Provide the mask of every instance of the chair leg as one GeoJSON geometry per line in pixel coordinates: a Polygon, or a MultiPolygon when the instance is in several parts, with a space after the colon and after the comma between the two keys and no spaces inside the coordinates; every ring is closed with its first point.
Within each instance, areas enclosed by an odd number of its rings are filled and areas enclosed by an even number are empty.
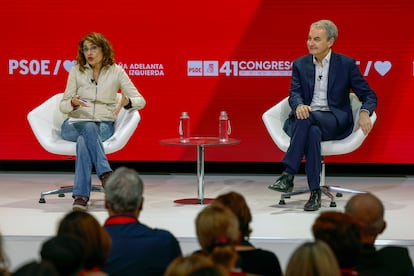
{"type": "Polygon", "coordinates": [[[329,197],[331,201],[330,203],[330,207],[336,207],[335,197],[330,191],[328,186],[321,186],[321,190],[323,194],[329,197]]]}
{"type": "Polygon", "coordinates": [[[330,186],[326,185],[325,179],[325,163],[322,156],[321,180],[321,186],[327,187],[326,188],[326,190],[332,193],[336,193],[336,197],[341,197],[343,196],[342,193],[349,193],[356,194],[361,193],[365,193],[367,192],[353,189],[343,188],[335,186],[330,186]]]}
{"type": "Polygon", "coordinates": [[[41,192],[40,195],[39,203],[46,203],[44,196],[49,195],[57,194],[60,197],[64,197],[65,192],[66,193],[69,193],[73,191],[73,187],[71,186],[62,186],[62,187],[52,190],[47,191],[45,192],[41,192]]]}
{"type": "Polygon", "coordinates": [[[285,199],[288,198],[289,198],[294,195],[309,193],[310,192],[309,188],[303,188],[291,192],[283,193],[281,195],[280,202],[279,200],[279,205],[285,205],[285,199]]]}
{"type": "Polygon", "coordinates": [[[322,193],[329,197],[331,201],[330,203],[330,207],[336,207],[335,197],[333,195],[330,191],[328,186],[326,186],[326,175],[324,158],[322,155],[321,164],[321,170],[320,181],[320,185],[322,193]]]}
{"type": "Polygon", "coordinates": [[[342,193],[348,193],[355,194],[366,193],[366,191],[359,190],[346,188],[342,188],[337,186],[326,186],[329,191],[332,192],[336,193],[336,197],[342,197],[342,193]]]}
{"type": "MultiPolygon", "coordinates": [[[[46,201],[44,197],[47,195],[51,195],[56,194],[60,197],[64,197],[66,193],[70,193],[73,192],[73,186],[62,186],[62,187],[52,190],[44,192],[41,192],[40,195],[39,203],[46,203],[46,201]]],[[[104,188],[100,185],[92,185],[91,190],[93,192],[104,192],[104,188]]]]}
{"type": "Polygon", "coordinates": [[[94,192],[104,192],[104,187],[101,185],[92,185],[92,187],[91,191],[94,192]]]}

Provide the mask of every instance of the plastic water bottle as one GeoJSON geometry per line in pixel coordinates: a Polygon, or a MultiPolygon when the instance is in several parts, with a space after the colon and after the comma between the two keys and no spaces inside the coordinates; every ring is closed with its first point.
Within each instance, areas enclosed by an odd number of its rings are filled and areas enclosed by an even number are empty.
{"type": "Polygon", "coordinates": [[[189,141],[190,133],[190,118],[188,114],[188,112],[182,112],[181,116],[180,117],[179,129],[180,141],[184,143],[188,142],[189,141]]]}
{"type": "Polygon", "coordinates": [[[220,142],[227,142],[230,134],[231,134],[231,127],[229,118],[226,111],[222,111],[220,112],[219,121],[219,138],[220,142]]]}

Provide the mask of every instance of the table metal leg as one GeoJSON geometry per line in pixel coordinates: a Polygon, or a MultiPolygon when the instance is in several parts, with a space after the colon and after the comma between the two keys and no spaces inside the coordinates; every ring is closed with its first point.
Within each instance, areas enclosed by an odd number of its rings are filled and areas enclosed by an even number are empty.
{"type": "Polygon", "coordinates": [[[176,203],[185,204],[207,204],[209,203],[214,199],[210,198],[204,198],[204,164],[205,164],[204,160],[204,156],[205,146],[201,144],[197,146],[197,198],[192,198],[175,200],[176,203]]]}
{"type": "Polygon", "coordinates": [[[204,149],[204,145],[198,145],[197,148],[197,176],[198,194],[198,198],[199,204],[203,204],[204,194],[204,149]]]}

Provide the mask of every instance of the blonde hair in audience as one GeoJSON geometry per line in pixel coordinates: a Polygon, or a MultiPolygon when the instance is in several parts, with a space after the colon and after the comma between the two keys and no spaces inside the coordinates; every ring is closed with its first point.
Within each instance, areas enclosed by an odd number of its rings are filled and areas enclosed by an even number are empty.
{"type": "Polygon", "coordinates": [[[175,259],[167,268],[164,276],[188,276],[192,275],[198,271],[205,268],[216,268],[218,275],[227,275],[226,271],[221,269],[215,265],[211,259],[207,256],[200,253],[194,253],[188,256],[180,256],[175,259]]]}
{"type": "Polygon", "coordinates": [[[321,275],[340,276],[341,274],[340,269],[338,263],[334,254],[330,248],[325,242],[321,241],[315,241],[313,242],[307,242],[301,245],[294,251],[289,260],[285,274],[285,276],[310,276],[321,275]]]}
{"type": "Polygon", "coordinates": [[[236,217],[232,211],[220,204],[209,204],[196,216],[196,231],[198,240],[204,254],[210,256],[215,264],[222,265],[228,269],[232,269],[234,266],[238,256],[234,246],[237,244],[239,233],[239,225],[236,217]]]}

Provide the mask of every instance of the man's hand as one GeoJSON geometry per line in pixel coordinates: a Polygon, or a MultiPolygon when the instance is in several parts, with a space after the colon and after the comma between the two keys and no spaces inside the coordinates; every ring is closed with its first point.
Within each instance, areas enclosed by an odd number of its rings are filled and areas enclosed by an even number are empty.
{"type": "Polygon", "coordinates": [[[372,128],[372,124],[369,116],[369,112],[365,110],[362,110],[359,115],[359,117],[358,124],[356,129],[357,131],[360,127],[365,135],[368,135],[372,128]]]}
{"type": "Polygon", "coordinates": [[[307,105],[301,105],[303,104],[299,105],[298,105],[296,109],[296,115],[297,119],[299,119],[303,120],[309,118],[309,114],[311,111],[311,107],[307,105]]]}

